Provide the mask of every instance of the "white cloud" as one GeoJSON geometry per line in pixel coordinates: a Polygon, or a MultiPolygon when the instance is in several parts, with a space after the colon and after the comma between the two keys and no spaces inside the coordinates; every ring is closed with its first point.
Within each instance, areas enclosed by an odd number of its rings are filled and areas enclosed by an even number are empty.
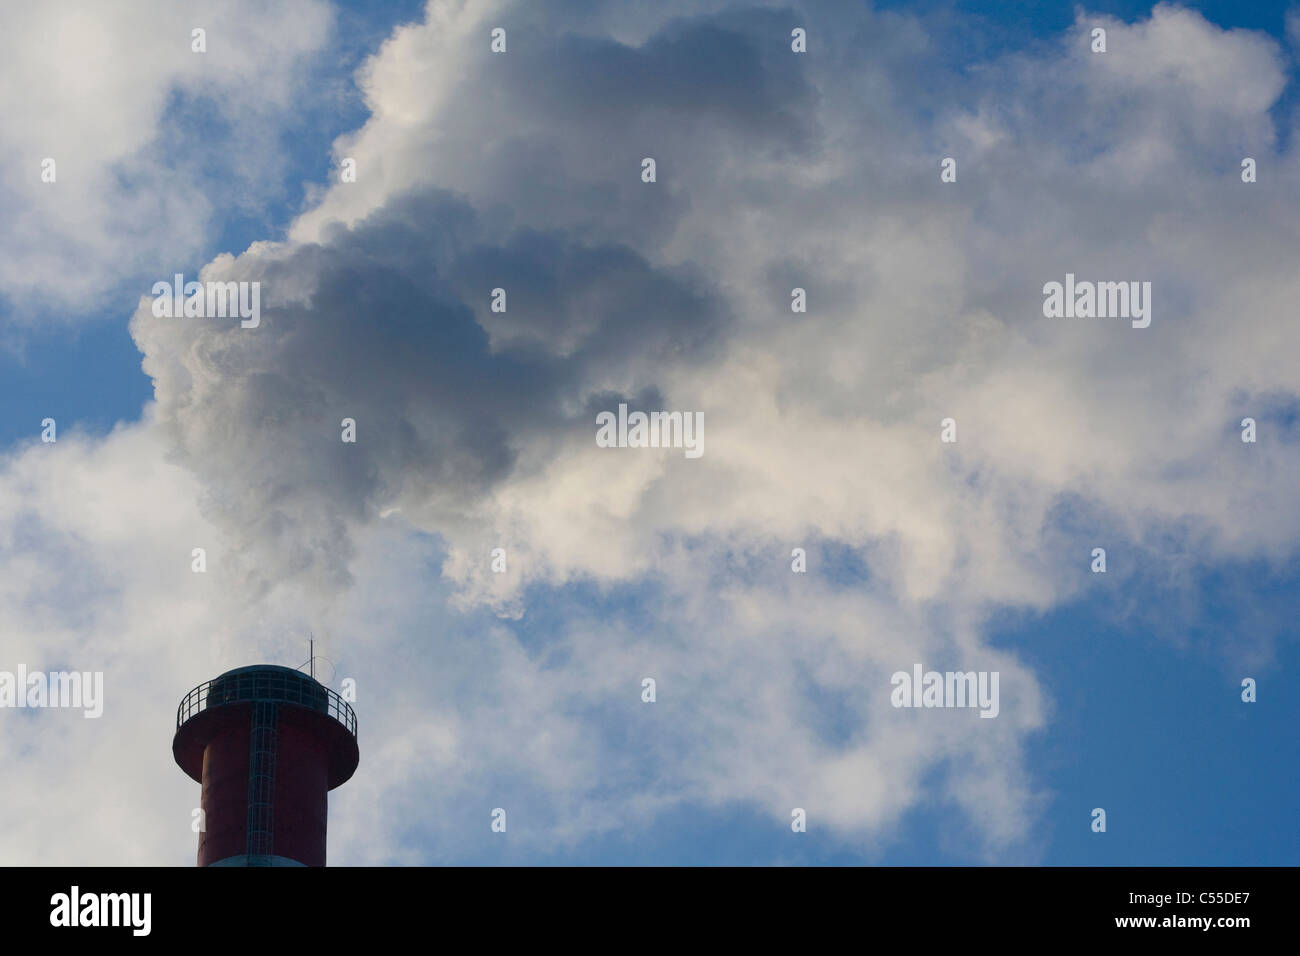
{"type": "Polygon", "coordinates": [[[7,298],[14,322],[60,322],[93,308],[125,278],[166,271],[205,248],[217,221],[232,208],[252,208],[276,192],[283,145],[275,136],[301,94],[307,58],[324,47],[333,20],[329,6],[318,0],[221,0],[194,8],[167,2],[87,2],[10,5],[0,37],[0,99],[6,103],[0,146],[5,175],[0,184],[0,204],[6,211],[5,231],[0,236],[0,296],[7,298]],[[188,129],[178,106],[202,102],[208,121],[201,133],[188,129]],[[191,52],[191,30],[206,29],[207,53],[191,52]],[[55,159],[57,182],[42,183],[42,161],[55,159]],[[214,183],[211,168],[224,170],[223,182],[214,183]]]}

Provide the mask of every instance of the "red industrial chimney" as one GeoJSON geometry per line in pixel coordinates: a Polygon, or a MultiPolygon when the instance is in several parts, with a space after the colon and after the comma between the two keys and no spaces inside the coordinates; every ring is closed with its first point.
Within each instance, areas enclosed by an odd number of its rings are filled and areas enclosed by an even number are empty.
{"type": "Polygon", "coordinates": [[[305,673],[277,665],[258,665],[234,669],[193,689],[180,703],[172,749],[177,764],[201,786],[205,828],[199,835],[198,866],[325,866],[328,792],[350,779],[359,762],[355,714],[349,703],[305,673]]]}

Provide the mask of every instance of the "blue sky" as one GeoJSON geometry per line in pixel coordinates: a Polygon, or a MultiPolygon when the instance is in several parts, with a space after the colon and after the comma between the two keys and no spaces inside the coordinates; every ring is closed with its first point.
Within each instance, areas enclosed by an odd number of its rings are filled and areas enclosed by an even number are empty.
{"type": "MultiPolygon", "coordinates": [[[[171,90],[156,128],[204,157],[192,181],[214,211],[182,257],[108,269],[116,283],[84,303],[0,284],[0,440],[10,493],[39,486],[69,497],[32,500],[50,555],[9,555],[17,574],[58,574],[58,547],[84,548],[94,605],[79,624],[43,603],[14,604],[12,648],[122,668],[165,645],[105,634],[125,621],[176,618],[179,637],[158,666],[159,701],[255,654],[285,664],[302,629],[319,626],[342,673],[374,675],[357,710],[370,729],[357,780],[332,798],[332,855],[363,863],[1295,865],[1300,841],[1296,622],[1300,593],[1294,514],[1296,367],[1267,363],[1287,350],[1276,308],[1242,293],[1241,350],[1215,363],[1224,341],[1195,320],[1134,346],[1045,344],[1034,321],[999,316],[1014,337],[984,350],[966,328],[1045,274],[1014,263],[1055,234],[1079,262],[1134,261],[1166,271],[1205,252],[1179,246],[1179,232],[1223,220],[1192,202],[1170,226],[1140,132],[1166,116],[1196,177],[1220,161],[1196,115],[1229,116],[1277,168],[1276,203],[1294,208],[1297,40],[1287,4],[1190,3],[1209,24],[1189,21],[1267,102],[1261,117],[1193,82],[1135,68],[1078,107],[1099,117],[1125,94],[1151,111],[1118,116],[1096,167],[1052,152],[1043,162],[1091,184],[1042,194],[1061,204],[1018,237],[980,215],[994,207],[1016,222],[1015,185],[992,186],[949,219],[918,175],[837,170],[847,189],[872,197],[872,228],[895,219],[915,235],[881,232],[857,266],[835,257],[857,234],[814,189],[799,198],[827,230],[756,242],[750,256],[781,291],[791,269],[833,310],[871,291],[873,318],[901,308],[912,262],[933,253],[943,295],[870,348],[897,361],[856,375],[883,383],[866,395],[837,362],[856,352],[861,319],[809,329],[828,346],[805,356],[749,306],[753,275],[717,249],[720,196],[766,209],[771,162],[792,172],[897,127],[902,167],[930,140],[965,145],[975,168],[1006,171],[1050,153],[1051,85],[1076,9],[1062,3],[879,3],[930,39],[875,18],[892,57],[860,116],[848,119],[854,93],[761,62],[773,111],[814,119],[817,135],[792,145],[725,100],[688,86],[682,103],[653,99],[610,138],[610,156],[662,150],[667,211],[651,213],[571,157],[609,102],[567,102],[589,74],[528,52],[524,38],[542,37],[569,56],[565,33],[614,31],[655,69],[675,26],[581,2],[530,14],[511,39],[524,65],[556,64],[549,79],[490,94],[472,56],[442,112],[420,114],[421,82],[438,74],[440,39],[416,32],[376,93],[405,123],[372,117],[354,76],[396,27],[422,19],[423,3],[336,3],[333,30],[286,75],[265,67],[291,94],[257,129],[275,160],[256,168],[257,200],[235,204],[246,182],[211,144],[231,137],[239,93],[171,90]],[[872,449],[855,468],[817,459],[797,480],[752,484],[741,466],[701,492],[675,462],[642,479],[563,465],[575,422],[610,395],[702,402],[712,423],[727,414],[705,386],[715,372],[753,413],[752,432],[830,434],[872,449]],[[1004,660],[1004,696],[1034,682],[990,743],[924,735],[878,740],[864,698],[882,690],[837,680],[849,668],[978,659],[1004,660]],[[155,324],[136,305],[153,282],[265,241],[283,243],[283,259],[238,258],[247,275],[345,290],[304,305],[276,301],[267,350],[249,354],[232,340],[155,324]],[[1064,449],[1008,464],[1005,394],[1072,414],[1037,369],[1074,354],[1100,394],[1146,397],[1190,385],[1191,366],[1218,369],[1202,394],[1224,405],[1218,437],[1187,438],[1177,410],[1127,422],[1108,405],[1064,443],[1123,451],[1076,460],[1064,449]],[[912,454],[909,438],[869,445],[903,416],[916,384],[978,434],[1006,442],[952,466],[962,478],[927,510],[924,496],[838,495],[845,477],[912,454]],[[788,765],[832,782],[849,759],[867,811],[824,782],[806,834],[793,838],[784,807],[800,785],[747,777],[725,743],[749,725],[723,713],[752,679],[782,704],[752,727],[757,758],[803,746],[814,756],[788,765]],[[390,414],[402,423],[374,458],[355,466],[281,428],[280,410],[321,393],[325,409],[294,420],[320,424],[359,407],[366,437],[390,414]],[[1138,168],[1126,186],[1153,204],[1096,246],[1052,219],[1086,211],[1109,148],[1138,168]],[[232,562],[217,596],[157,582],[145,552],[176,531],[179,554],[201,535],[232,562]],[[484,316],[466,285],[510,268],[541,279],[512,293],[542,316],[530,325],[484,316]],[[665,674],[654,710],[608,691],[602,666],[665,674]],[[329,182],[335,156],[355,153],[385,167],[358,200],[329,182]],[[656,316],[664,301],[728,313],[700,320],[700,352],[682,360],[670,346],[694,318],[656,316]],[[986,390],[962,391],[970,365],[1042,346],[986,390]],[[1240,465],[1236,418],[1252,412],[1268,427],[1268,459],[1240,465]],[[1249,49],[1226,46],[1237,27],[1272,37],[1282,90],[1249,49]],[[858,612],[867,644],[890,625],[918,634],[868,652],[836,634],[858,612]],[[497,582],[473,558],[506,539],[519,579],[497,582]],[[38,462],[40,420],[54,416],[72,463],[38,462]],[[903,798],[873,790],[869,768],[911,766],[903,798]],[[100,468],[113,521],[76,515],[100,468]],[[508,840],[475,826],[497,803],[519,808],[508,840]],[[155,453],[159,488],[133,492],[130,462],[155,453]],[[696,161],[719,170],[721,188],[677,185],[696,161]],[[1154,434],[1202,444],[1144,462],[1154,434]],[[807,547],[814,581],[789,580],[793,544],[807,547]],[[569,161],[531,186],[518,179],[553,155],[569,161]],[[163,490],[156,530],[126,537],[163,490]],[[598,517],[553,519],[576,493],[598,517]],[[908,55],[944,68],[928,80],[906,72],[908,55]],[[584,309],[625,316],[590,335],[584,309]],[[157,377],[165,390],[156,422],[143,417],[157,377]],[[1089,573],[1088,550],[1108,547],[1107,574],[1089,573]],[[155,608],[146,595],[170,589],[185,605],[155,608]],[[384,838],[362,847],[376,825],[367,808],[385,811],[384,838]],[[778,631],[782,603],[809,629],[778,631]],[[1242,677],[1258,680],[1258,702],[1240,701],[1242,677]],[[1107,808],[1107,833],[1088,829],[1096,806],[1107,808]],[[787,432],[774,421],[817,408],[787,432]],[[563,279],[590,284],[568,301],[563,279]],[[674,678],[695,697],[675,703],[674,678]]],[[[186,862],[193,849],[183,828],[169,837],[66,849],[67,862],[186,862]]],[[[763,30],[764,15],[703,5],[722,30],[763,30]]],[[[1150,4],[1098,3],[1087,9],[1135,26],[1151,17],[1150,4]]],[[[182,811],[190,795],[167,766],[153,771],[182,811]]],[[[835,7],[813,4],[806,21],[830,28],[835,7]]],[[[1259,241],[1286,246],[1286,227],[1268,221],[1259,241]]],[[[1262,268],[1256,288],[1285,290],[1285,276],[1262,268]]],[[[143,705],[118,727],[149,726],[155,715],[143,705]]]]}

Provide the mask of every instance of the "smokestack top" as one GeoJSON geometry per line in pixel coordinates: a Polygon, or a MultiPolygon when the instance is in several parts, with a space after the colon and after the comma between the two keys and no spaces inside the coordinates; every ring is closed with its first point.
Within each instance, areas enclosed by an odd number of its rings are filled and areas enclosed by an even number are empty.
{"type": "Polygon", "coordinates": [[[324,741],[329,751],[329,789],[334,789],[351,777],[359,761],[356,715],[352,707],[335,692],[301,671],[279,665],[261,664],[235,668],[197,686],[184,697],[178,708],[173,753],[177,763],[194,780],[202,782],[203,751],[208,741],[217,734],[249,721],[253,704],[261,702],[279,704],[285,716],[312,728],[324,741]]]}

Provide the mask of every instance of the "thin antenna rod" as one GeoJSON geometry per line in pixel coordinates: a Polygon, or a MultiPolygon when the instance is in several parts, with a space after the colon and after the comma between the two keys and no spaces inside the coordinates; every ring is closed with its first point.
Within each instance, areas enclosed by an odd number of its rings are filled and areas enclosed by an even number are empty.
{"type": "Polygon", "coordinates": [[[310,636],[309,641],[309,655],[310,675],[314,680],[314,633],[309,632],[310,636]]]}

